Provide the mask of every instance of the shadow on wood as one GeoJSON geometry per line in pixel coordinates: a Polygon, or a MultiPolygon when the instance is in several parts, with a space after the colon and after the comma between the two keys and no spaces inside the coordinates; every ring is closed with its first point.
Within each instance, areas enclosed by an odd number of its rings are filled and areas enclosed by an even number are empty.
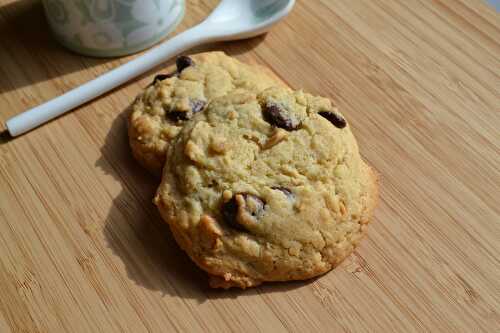
{"type": "Polygon", "coordinates": [[[4,130],[0,132],[0,146],[9,142],[13,139],[8,130],[4,130]]]}
{"type": "Polygon", "coordinates": [[[81,56],[71,52],[59,45],[56,40],[52,37],[49,26],[45,18],[41,1],[29,0],[18,0],[0,7],[0,65],[0,92],[6,92],[62,76],[69,73],[78,72],[113,60],[111,59],[100,59],[81,56]],[[22,59],[21,63],[16,60],[22,59]]]}
{"type": "Polygon", "coordinates": [[[126,268],[128,277],[139,285],[148,289],[176,296],[194,298],[202,302],[205,298],[197,286],[203,285],[203,274],[192,265],[189,259],[176,244],[167,226],[161,219],[151,200],[159,180],[150,175],[135,162],[130,153],[126,133],[126,112],[115,119],[101,150],[102,154],[101,158],[96,162],[96,166],[113,177],[122,184],[122,189],[119,195],[113,200],[113,204],[107,216],[106,223],[104,229],[104,235],[109,247],[122,261],[126,268]]]}

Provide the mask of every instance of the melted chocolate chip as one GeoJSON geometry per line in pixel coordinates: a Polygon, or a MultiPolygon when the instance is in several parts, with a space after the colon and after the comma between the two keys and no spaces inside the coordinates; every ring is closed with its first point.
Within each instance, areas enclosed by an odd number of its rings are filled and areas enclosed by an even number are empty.
{"type": "Polygon", "coordinates": [[[188,67],[192,66],[195,64],[193,60],[190,57],[186,56],[181,56],[177,58],[176,63],[178,73],[180,73],[185,69],[188,67]]]}
{"type": "Polygon", "coordinates": [[[274,187],[271,187],[271,189],[276,190],[281,192],[290,200],[294,199],[295,197],[295,196],[290,189],[284,187],[278,186],[274,187]]]}
{"type": "Polygon", "coordinates": [[[225,222],[230,226],[238,230],[246,230],[245,225],[255,222],[262,214],[264,210],[265,202],[260,198],[254,195],[246,193],[237,193],[227,202],[222,205],[221,212],[225,222]]]}
{"type": "Polygon", "coordinates": [[[190,118],[189,113],[190,112],[184,111],[171,111],[166,114],[170,120],[175,121],[187,120],[190,118]]]}
{"type": "Polygon", "coordinates": [[[191,111],[181,111],[173,110],[169,112],[166,113],[169,119],[173,120],[174,121],[179,121],[183,120],[183,121],[191,119],[194,114],[199,112],[203,110],[206,104],[207,103],[201,100],[193,99],[194,100],[190,100],[190,103],[191,111]]]}
{"type": "Polygon", "coordinates": [[[160,74],[155,76],[152,84],[155,84],[156,82],[165,80],[172,77],[176,75],[176,73],[173,73],[169,74],[160,74]]]}
{"type": "Polygon", "coordinates": [[[191,100],[190,99],[190,103],[191,109],[193,113],[197,113],[203,110],[206,104],[206,102],[201,100],[195,99],[191,100]]]}
{"type": "Polygon", "coordinates": [[[155,76],[152,84],[154,84],[158,81],[162,81],[172,77],[176,76],[180,73],[186,68],[194,65],[195,64],[193,60],[190,57],[186,56],[181,56],[176,59],[176,63],[177,71],[173,73],[167,74],[160,74],[155,76]]]}
{"type": "Polygon", "coordinates": [[[265,120],[272,125],[290,131],[297,130],[300,125],[300,122],[290,116],[284,108],[276,104],[272,103],[267,103],[263,110],[263,115],[265,120]]]}
{"type": "Polygon", "coordinates": [[[322,111],[318,113],[318,114],[322,116],[332,123],[335,127],[342,129],[343,128],[347,126],[345,119],[343,118],[338,114],[333,112],[327,111],[322,111]]]}

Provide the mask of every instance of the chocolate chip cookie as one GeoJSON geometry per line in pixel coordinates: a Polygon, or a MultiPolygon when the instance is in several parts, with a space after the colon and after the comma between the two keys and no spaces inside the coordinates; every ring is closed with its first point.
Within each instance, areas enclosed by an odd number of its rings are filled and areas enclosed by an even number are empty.
{"type": "Polygon", "coordinates": [[[263,67],[244,64],[233,58],[227,56],[222,52],[211,52],[188,57],[184,56],[178,58],[176,62],[176,69],[166,74],[157,75],[151,84],[137,98],[132,106],[132,110],[129,120],[129,141],[134,156],[142,165],[155,174],[160,174],[165,162],[165,153],[170,143],[178,134],[186,122],[195,114],[202,111],[211,99],[233,92],[248,92],[257,93],[268,87],[283,84],[271,72],[263,67]]]}
{"type": "Polygon", "coordinates": [[[329,271],[350,254],[366,232],[377,197],[377,183],[375,174],[360,156],[356,141],[345,118],[328,99],[274,86],[258,94],[236,93],[213,99],[204,112],[196,114],[183,128],[168,153],[169,162],[164,168],[162,182],[154,199],[162,216],[169,225],[177,241],[197,265],[209,273],[211,286],[225,288],[236,287],[245,288],[255,286],[267,281],[280,281],[308,279],[329,271]]]}

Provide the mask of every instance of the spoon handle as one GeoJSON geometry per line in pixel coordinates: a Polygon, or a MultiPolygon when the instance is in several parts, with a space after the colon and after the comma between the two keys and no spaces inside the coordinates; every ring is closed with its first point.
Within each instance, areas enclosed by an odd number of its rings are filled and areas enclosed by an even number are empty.
{"type": "Polygon", "coordinates": [[[6,123],[7,128],[11,136],[17,136],[27,132],[95,98],[123,84],[131,79],[140,75],[176,55],[204,41],[201,25],[198,25],[178,35],[166,42],[129,62],[106,73],[97,78],[82,85],[60,96],[9,119],[6,123]]]}

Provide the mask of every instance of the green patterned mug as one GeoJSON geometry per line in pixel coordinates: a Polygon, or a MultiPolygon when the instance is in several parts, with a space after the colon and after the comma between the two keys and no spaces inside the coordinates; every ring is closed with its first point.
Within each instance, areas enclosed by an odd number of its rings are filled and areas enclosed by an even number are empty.
{"type": "Polygon", "coordinates": [[[184,16],[185,0],[43,0],[46,15],[55,37],[64,45],[75,52],[91,56],[106,57],[120,56],[137,52],[149,47],[161,40],[174,29],[184,16]]]}

